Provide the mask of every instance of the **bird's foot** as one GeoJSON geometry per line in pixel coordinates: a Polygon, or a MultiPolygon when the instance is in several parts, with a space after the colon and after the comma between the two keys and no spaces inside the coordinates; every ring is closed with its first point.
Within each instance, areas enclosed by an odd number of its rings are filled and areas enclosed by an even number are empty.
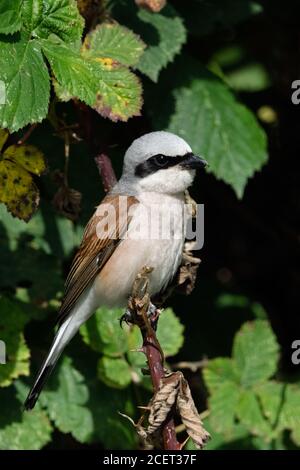
{"type": "Polygon", "coordinates": [[[134,323],[133,316],[134,316],[132,312],[127,308],[124,314],[120,317],[119,322],[121,327],[123,327],[123,323],[125,322],[127,324],[132,324],[134,323]]]}
{"type": "Polygon", "coordinates": [[[150,302],[148,310],[147,315],[151,324],[152,328],[156,331],[157,327],[157,323],[159,318],[160,312],[161,314],[161,309],[158,309],[154,304],[150,302]]]}
{"type": "MultiPolygon", "coordinates": [[[[156,329],[157,323],[157,321],[161,312],[161,310],[156,307],[151,301],[148,308],[147,315],[147,316],[150,321],[151,325],[154,329],[156,329]]],[[[124,322],[128,324],[136,324],[133,312],[128,308],[127,308],[125,312],[120,319],[120,324],[121,328],[124,322]]]]}

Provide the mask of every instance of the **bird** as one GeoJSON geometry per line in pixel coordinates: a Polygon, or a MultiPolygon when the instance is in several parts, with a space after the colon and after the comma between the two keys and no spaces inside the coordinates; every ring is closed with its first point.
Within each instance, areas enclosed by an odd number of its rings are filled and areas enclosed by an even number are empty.
{"type": "Polygon", "coordinates": [[[181,261],[185,238],[183,210],[186,190],[193,182],[197,169],[204,168],[207,164],[204,158],[194,155],[190,146],[184,139],[170,132],[164,131],[153,131],[134,140],[125,153],[124,158],[122,175],[94,212],[84,231],[82,241],[74,258],[65,285],[65,291],[57,319],[58,328],[51,346],[24,404],[25,411],[34,407],[46,382],[64,349],[80,328],[100,306],[115,307],[126,307],[136,276],[145,265],[154,269],[149,275],[149,289],[150,299],[155,295],[164,291],[175,276],[181,261]],[[152,229],[170,220],[169,234],[163,236],[152,229]]]}

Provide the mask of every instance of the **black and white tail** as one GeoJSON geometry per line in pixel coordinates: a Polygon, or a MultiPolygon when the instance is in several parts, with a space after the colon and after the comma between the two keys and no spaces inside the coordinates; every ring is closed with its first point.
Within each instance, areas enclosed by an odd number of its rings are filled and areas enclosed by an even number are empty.
{"type": "Polygon", "coordinates": [[[35,382],[28,395],[24,404],[25,410],[33,409],[45,384],[62,352],[65,347],[74,335],[78,329],[74,330],[73,328],[68,328],[69,324],[71,326],[71,317],[69,317],[60,327],[56,334],[50,350],[45,360],[44,361],[35,381],[35,382]]]}

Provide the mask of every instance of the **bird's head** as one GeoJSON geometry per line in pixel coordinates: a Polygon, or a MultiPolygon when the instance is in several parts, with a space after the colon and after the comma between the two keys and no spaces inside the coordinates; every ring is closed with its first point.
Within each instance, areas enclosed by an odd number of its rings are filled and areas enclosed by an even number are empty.
{"type": "Polygon", "coordinates": [[[195,176],[195,170],[206,166],[206,161],[202,158],[194,155],[191,148],[184,139],[172,133],[163,131],[147,133],[134,141],[128,149],[125,155],[122,178],[129,182],[134,183],[139,190],[152,192],[158,192],[172,194],[181,192],[188,188],[192,183],[195,176]]]}

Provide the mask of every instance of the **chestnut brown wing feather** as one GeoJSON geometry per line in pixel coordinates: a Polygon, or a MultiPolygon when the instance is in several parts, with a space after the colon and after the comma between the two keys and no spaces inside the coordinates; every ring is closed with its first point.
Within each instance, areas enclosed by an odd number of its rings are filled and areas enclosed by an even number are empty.
{"type": "Polygon", "coordinates": [[[69,315],[79,298],[100,271],[111,256],[120,242],[126,232],[130,219],[128,212],[130,207],[139,202],[134,196],[128,196],[126,205],[123,204],[119,205],[119,195],[114,195],[105,197],[101,204],[112,204],[115,210],[115,218],[119,223],[115,224],[108,212],[107,221],[107,231],[103,234],[103,238],[97,231],[97,226],[103,217],[97,215],[97,210],[88,223],[84,232],[82,241],[72,263],[70,271],[65,284],[65,292],[61,307],[58,314],[57,322],[60,326],[69,315]]]}

